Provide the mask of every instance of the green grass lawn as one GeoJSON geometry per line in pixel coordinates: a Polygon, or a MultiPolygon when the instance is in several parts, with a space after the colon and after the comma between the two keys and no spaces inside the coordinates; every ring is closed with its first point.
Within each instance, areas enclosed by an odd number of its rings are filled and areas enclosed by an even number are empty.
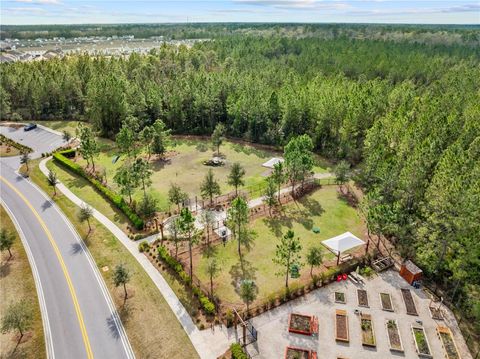
{"type": "MultiPolygon", "coordinates": [[[[363,223],[356,210],[339,197],[336,186],[326,186],[301,199],[298,204],[292,203],[285,206],[284,214],[276,218],[262,218],[255,220],[250,227],[257,232],[257,236],[249,251],[243,248],[245,274],[253,278],[259,289],[258,300],[266,299],[269,295],[280,292],[285,286],[284,276],[274,275],[281,269],[272,261],[279,238],[291,228],[300,239],[302,247],[302,260],[305,264],[306,251],[312,246],[319,246],[324,252],[324,258],[331,261],[335,257],[321,245],[321,241],[348,231],[362,238],[364,231],[363,223]],[[320,233],[316,234],[311,230],[315,226],[320,228],[320,233]]],[[[216,281],[215,289],[218,296],[227,302],[242,303],[233,286],[242,275],[237,248],[236,241],[230,241],[225,247],[220,245],[216,247],[216,251],[220,265],[222,269],[216,281]]],[[[206,285],[210,282],[205,272],[206,258],[198,257],[196,263],[195,273],[206,285]]],[[[297,279],[289,279],[290,284],[304,283],[310,279],[310,267],[304,266],[301,270],[301,277],[297,279]]]]}
{"type": "MultiPolygon", "coordinates": [[[[35,121],[35,123],[48,127],[54,130],[62,132],[65,130],[69,132],[72,136],[75,136],[75,132],[78,125],[79,121],[35,121]]],[[[82,122],[86,125],[88,123],[82,122]]]]}
{"type": "MultiPolygon", "coordinates": [[[[88,226],[84,223],[80,223],[77,217],[78,207],[60,193],[54,199],[85,241],[103,277],[117,308],[136,356],[140,358],[198,358],[197,354],[188,337],[158,289],[137,261],[117,239],[102,225],[95,218],[91,219],[93,231],[87,238],[88,226]],[[131,279],[127,287],[130,293],[126,305],[123,305],[123,289],[113,286],[112,273],[116,265],[121,263],[125,264],[131,273],[131,279]],[[104,271],[103,267],[109,267],[108,271],[104,271]]],[[[31,165],[30,179],[51,195],[52,189],[47,184],[45,176],[41,173],[36,160],[31,165]]],[[[82,194],[89,192],[89,186],[84,186],[82,194]]],[[[60,179],[64,176],[61,169],[57,169],[60,179]]]]}
{"type": "Polygon", "coordinates": [[[21,240],[14,225],[3,206],[0,206],[0,225],[15,236],[15,240],[11,249],[13,257],[10,259],[7,251],[1,253],[0,260],[0,317],[3,316],[8,306],[23,299],[27,300],[30,304],[32,309],[33,315],[32,325],[22,340],[22,342],[16,347],[17,342],[16,337],[18,332],[0,333],[0,358],[45,358],[46,354],[43,327],[35,284],[29,262],[21,240]]]}
{"type": "MultiPolygon", "coordinates": [[[[227,142],[221,146],[221,152],[226,158],[226,165],[221,167],[211,167],[203,165],[204,161],[210,159],[214,153],[208,141],[196,140],[175,140],[175,146],[169,148],[169,161],[153,161],[152,166],[154,171],[150,192],[158,201],[161,210],[168,210],[168,190],[171,183],[176,183],[192,197],[197,196],[200,200],[200,186],[207,171],[211,168],[220,184],[222,193],[226,193],[234,189],[227,184],[227,177],[234,162],[240,162],[246,171],[245,182],[245,187],[252,188],[262,186],[265,178],[269,173],[268,169],[261,166],[265,162],[272,157],[278,157],[279,153],[258,149],[252,146],[227,142]]],[[[117,153],[114,143],[103,139],[103,150],[96,161],[96,167],[106,169],[108,185],[116,188],[113,179],[115,172],[123,163],[124,159],[120,158],[114,165],[111,160],[117,153]]],[[[326,172],[329,165],[318,156],[315,172],[326,172]]],[[[142,196],[141,190],[137,190],[133,198],[139,201],[142,196]]],[[[86,161],[78,159],[79,164],[86,165],[86,161]]],[[[258,192],[255,196],[261,195],[258,192]]]]}
{"type": "MultiPolygon", "coordinates": [[[[125,215],[112,204],[103,198],[87,180],[74,174],[55,163],[55,162],[51,160],[47,162],[47,168],[55,172],[59,180],[65,185],[75,194],[83,200],[101,212],[120,227],[125,230],[129,223],[129,222],[125,215]]],[[[47,190],[49,194],[53,194],[53,189],[51,187],[47,190]]]]}

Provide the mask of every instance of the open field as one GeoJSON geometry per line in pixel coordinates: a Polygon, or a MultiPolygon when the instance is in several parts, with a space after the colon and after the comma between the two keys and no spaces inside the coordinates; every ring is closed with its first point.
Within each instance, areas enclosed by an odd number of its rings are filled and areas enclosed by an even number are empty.
{"type": "MultiPolygon", "coordinates": [[[[203,162],[211,158],[214,154],[209,141],[201,140],[183,140],[177,139],[169,149],[166,161],[152,159],[152,166],[154,171],[150,192],[159,202],[160,210],[168,210],[168,190],[171,183],[177,184],[192,197],[196,196],[200,199],[200,187],[206,173],[212,169],[220,185],[223,194],[233,190],[233,187],[227,184],[227,177],[234,162],[240,162],[246,171],[245,180],[245,188],[262,188],[265,177],[269,175],[269,170],[261,165],[272,157],[279,157],[281,153],[256,148],[250,145],[226,142],[221,146],[220,153],[226,157],[226,165],[219,167],[204,166],[203,162]]],[[[116,188],[113,178],[117,169],[122,166],[124,159],[120,158],[114,165],[111,160],[117,153],[115,145],[107,140],[102,140],[103,150],[96,160],[96,166],[97,170],[106,169],[108,186],[116,188]]],[[[318,163],[313,170],[318,173],[327,172],[327,166],[322,159],[317,158],[318,163]]],[[[134,196],[134,200],[140,200],[142,196],[142,190],[137,190],[134,196]]],[[[78,157],[76,161],[86,167],[86,161],[78,157]]],[[[255,195],[260,196],[260,192],[255,195]]]]}
{"type": "MultiPolygon", "coordinates": [[[[251,228],[258,233],[249,251],[242,247],[245,274],[254,280],[259,289],[257,300],[267,299],[270,294],[277,293],[285,287],[285,277],[274,275],[282,269],[272,261],[279,238],[291,228],[300,239],[302,247],[301,256],[301,262],[305,263],[306,253],[310,247],[317,246],[323,250],[324,260],[331,260],[335,257],[321,245],[321,241],[348,231],[362,238],[365,230],[364,225],[356,210],[339,197],[336,186],[326,186],[317,190],[298,201],[298,206],[293,202],[284,207],[284,213],[275,218],[270,217],[257,219],[251,224],[251,228]],[[311,229],[315,226],[320,228],[320,233],[316,234],[311,229]]],[[[221,245],[216,246],[216,253],[221,269],[220,273],[216,280],[214,289],[218,297],[225,301],[235,303],[242,303],[233,286],[242,276],[236,241],[231,239],[225,247],[221,245]]],[[[197,255],[195,261],[194,272],[207,286],[209,282],[208,277],[205,271],[207,260],[197,255]]],[[[297,279],[290,278],[288,283],[292,286],[302,283],[306,283],[310,278],[310,269],[307,265],[300,270],[301,277],[297,279]]],[[[323,266],[314,270],[314,274],[326,269],[323,266]]]]}
{"type": "MultiPolygon", "coordinates": [[[[168,305],[154,284],[140,265],[114,236],[94,218],[90,220],[94,231],[87,238],[88,226],[79,222],[77,216],[78,208],[60,193],[54,199],[84,239],[103,277],[118,310],[130,341],[137,357],[146,358],[196,358],[197,354],[186,334],[168,305]],[[112,279],[113,268],[122,262],[131,271],[131,279],[127,287],[130,294],[127,302],[123,306],[123,289],[114,287],[112,279]],[[103,268],[109,268],[105,272],[103,268]]],[[[45,191],[50,194],[52,193],[51,187],[48,187],[45,176],[41,172],[36,164],[32,163],[31,179],[45,191]]]]}
{"type": "MultiPolygon", "coordinates": [[[[67,131],[74,137],[75,133],[77,127],[80,122],[81,121],[35,121],[35,124],[36,123],[60,132],[67,131]]],[[[81,123],[88,124],[84,122],[83,122],[81,123]]]]}
{"type": "Polygon", "coordinates": [[[1,228],[5,228],[11,233],[15,233],[15,241],[11,249],[13,256],[9,261],[9,255],[7,251],[1,253],[0,272],[0,317],[4,316],[6,308],[12,303],[25,299],[30,302],[33,312],[33,320],[31,329],[26,334],[17,348],[17,333],[10,332],[5,334],[0,334],[0,358],[45,358],[46,354],[43,328],[39,304],[37,298],[35,285],[32,273],[25,250],[18,234],[11,220],[3,206],[0,205],[0,220],[1,228]]]}

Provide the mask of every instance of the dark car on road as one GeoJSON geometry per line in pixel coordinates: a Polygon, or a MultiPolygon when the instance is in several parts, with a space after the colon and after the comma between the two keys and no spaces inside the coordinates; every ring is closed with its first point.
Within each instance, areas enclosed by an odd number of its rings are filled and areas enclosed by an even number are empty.
{"type": "Polygon", "coordinates": [[[34,129],[38,127],[36,126],[38,125],[31,123],[28,124],[24,126],[24,131],[29,131],[34,129]]]}

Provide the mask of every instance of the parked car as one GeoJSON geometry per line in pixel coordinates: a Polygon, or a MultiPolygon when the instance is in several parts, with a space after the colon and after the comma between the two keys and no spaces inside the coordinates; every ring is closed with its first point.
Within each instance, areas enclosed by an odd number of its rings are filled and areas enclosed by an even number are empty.
{"type": "Polygon", "coordinates": [[[24,126],[24,131],[29,131],[34,129],[38,127],[36,126],[38,125],[31,123],[28,124],[24,126]]]}

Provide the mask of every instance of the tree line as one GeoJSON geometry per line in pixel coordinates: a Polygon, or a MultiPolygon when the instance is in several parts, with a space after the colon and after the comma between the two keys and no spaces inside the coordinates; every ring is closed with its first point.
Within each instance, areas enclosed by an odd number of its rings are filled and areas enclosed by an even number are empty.
{"type": "Polygon", "coordinates": [[[143,57],[135,54],[125,58],[76,56],[44,62],[4,64],[0,67],[1,119],[79,119],[91,122],[100,135],[112,138],[133,118],[139,131],[159,120],[173,133],[192,134],[211,134],[219,122],[223,125],[227,136],[241,137],[250,141],[285,146],[291,138],[307,133],[312,138],[313,150],[335,161],[345,160],[354,168],[354,177],[366,192],[362,208],[370,234],[389,237],[404,255],[415,259],[428,276],[450,288],[449,297],[471,315],[480,318],[480,280],[476,273],[480,272],[479,168],[480,112],[478,48],[458,45],[432,45],[340,37],[334,39],[248,36],[234,35],[196,44],[192,48],[164,46],[143,57]]]}

